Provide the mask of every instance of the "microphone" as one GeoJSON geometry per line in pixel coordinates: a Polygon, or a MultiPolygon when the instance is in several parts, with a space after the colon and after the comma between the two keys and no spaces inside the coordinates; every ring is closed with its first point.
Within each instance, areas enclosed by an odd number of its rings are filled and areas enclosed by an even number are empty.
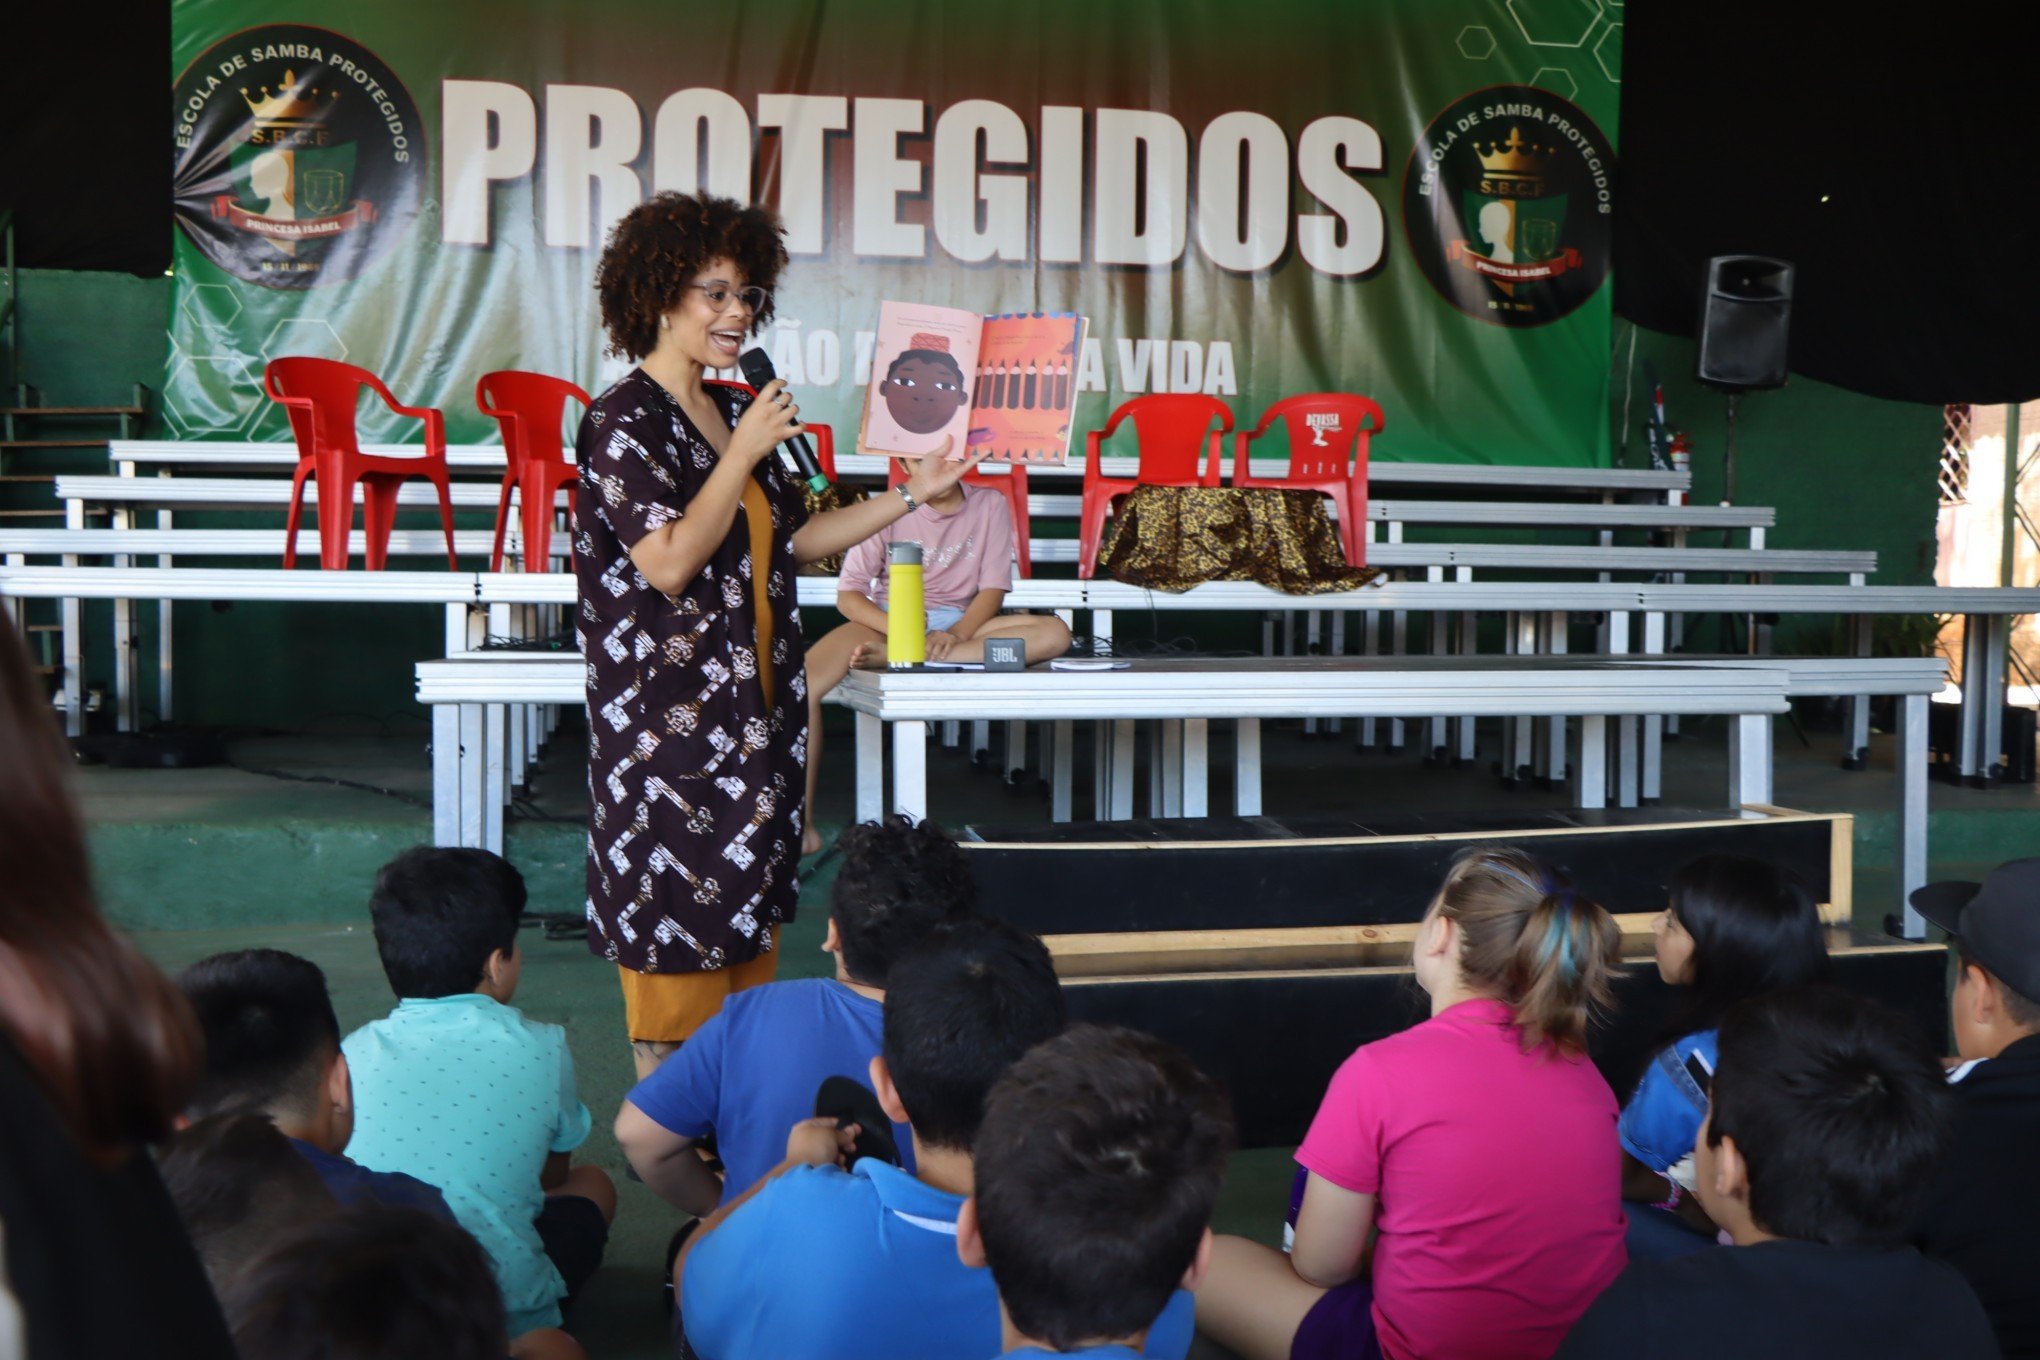
{"type": "MultiPolygon", "coordinates": [[[[831,485],[820,467],[812,446],[804,434],[796,434],[781,445],[789,451],[811,490],[819,493],[831,485]]],[[[747,382],[760,390],[777,377],[768,354],[761,347],[749,350],[740,357],[739,366],[747,382]]]]}

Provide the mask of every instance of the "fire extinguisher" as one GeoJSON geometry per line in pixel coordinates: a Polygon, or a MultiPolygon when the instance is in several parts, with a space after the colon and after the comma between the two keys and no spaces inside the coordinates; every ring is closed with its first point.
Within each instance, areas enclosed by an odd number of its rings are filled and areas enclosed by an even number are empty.
{"type": "MultiPolygon", "coordinates": [[[[1668,453],[1673,470],[1690,477],[1691,467],[1691,438],[1683,431],[1675,434],[1670,442],[1668,453]]],[[[1690,490],[1681,490],[1675,494],[1674,504],[1684,505],[1689,502],[1690,490]]]]}

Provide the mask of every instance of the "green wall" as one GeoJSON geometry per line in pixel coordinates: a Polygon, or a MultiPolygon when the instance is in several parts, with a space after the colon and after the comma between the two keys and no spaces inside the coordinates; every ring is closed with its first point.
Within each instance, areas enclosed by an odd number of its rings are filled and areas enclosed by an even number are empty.
{"type": "MultiPolygon", "coordinates": [[[[1932,580],[1940,408],[1868,398],[1797,376],[1783,390],[1745,395],[1738,419],[1738,501],[1777,506],[1779,519],[1768,541],[1775,547],[1870,549],[1879,553],[1879,583],[1918,583],[1932,580]]],[[[178,605],[177,703],[186,722],[294,729],[422,723],[423,713],[410,700],[410,662],[439,651],[442,622],[435,610],[194,603],[178,605]]],[[[169,354],[164,325],[168,279],[50,271],[22,271],[23,376],[53,405],[120,402],[136,380],[159,391],[169,354]]],[[[1649,396],[1644,364],[1651,363],[1664,383],[1669,424],[1694,438],[1695,501],[1708,504],[1720,498],[1724,399],[1693,381],[1693,342],[1616,322],[1610,427],[1620,448],[1624,375],[1635,340],[1628,463],[1643,467],[1649,457],[1640,429],[1649,396]]],[[[1830,644],[1832,629],[1824,620],[1787,624],[1782,645],[1812,650],[1830,644]]],[[[1145,639],[1151,622],[1128,614],[1119,621],[1122,637],[1145,639]]],[[[73,466],[88,455],[52,455],[30,466],[37,471],[73,466]]],[[[1220,628],[1208,641],[1223,645],[1252,645],[1254,639],[1220,628]]],[[[1190,631],[1168,618],[1153,621],[1163,640],[1190,631]]],[[[142,613],[145,649],[153,633],[153,608],[142,613]]],[[[106,658],[95,656],[93,677],[105,678],[106,658]]]]}

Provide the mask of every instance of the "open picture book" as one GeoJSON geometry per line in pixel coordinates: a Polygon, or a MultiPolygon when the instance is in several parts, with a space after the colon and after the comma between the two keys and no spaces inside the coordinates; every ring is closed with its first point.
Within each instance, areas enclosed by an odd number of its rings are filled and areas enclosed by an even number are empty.
{"type": "Polygon", "coordinates": [[[1060,464],[1067,460],[1076,395],[1076,374],[1088,320],[1069,312],[984,316],[957,308],[889,301],[882,304],[859,442],[873,452],[919,457],[939,450],[945,437],[952,438],[951,457],[988,448],[987,461],[1060,464]]]}

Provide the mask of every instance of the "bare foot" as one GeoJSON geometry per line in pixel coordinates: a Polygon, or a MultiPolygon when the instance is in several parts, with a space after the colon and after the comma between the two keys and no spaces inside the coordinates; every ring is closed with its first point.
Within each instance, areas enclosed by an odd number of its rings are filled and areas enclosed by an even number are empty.
{"type": "Polygon", "coordinates": [[[804,826],[800,852],[800,858],[808,858],[820,853],[824,848],[824,841],[818,828],[811,821],[804,826]]]}
{"type": "Polygon", "coordinates": [[[857,645],[851,653],[848,664],[851,669],[880,668],[883,664],[883,657],[877,644],[865,642],[857,645]]]}

